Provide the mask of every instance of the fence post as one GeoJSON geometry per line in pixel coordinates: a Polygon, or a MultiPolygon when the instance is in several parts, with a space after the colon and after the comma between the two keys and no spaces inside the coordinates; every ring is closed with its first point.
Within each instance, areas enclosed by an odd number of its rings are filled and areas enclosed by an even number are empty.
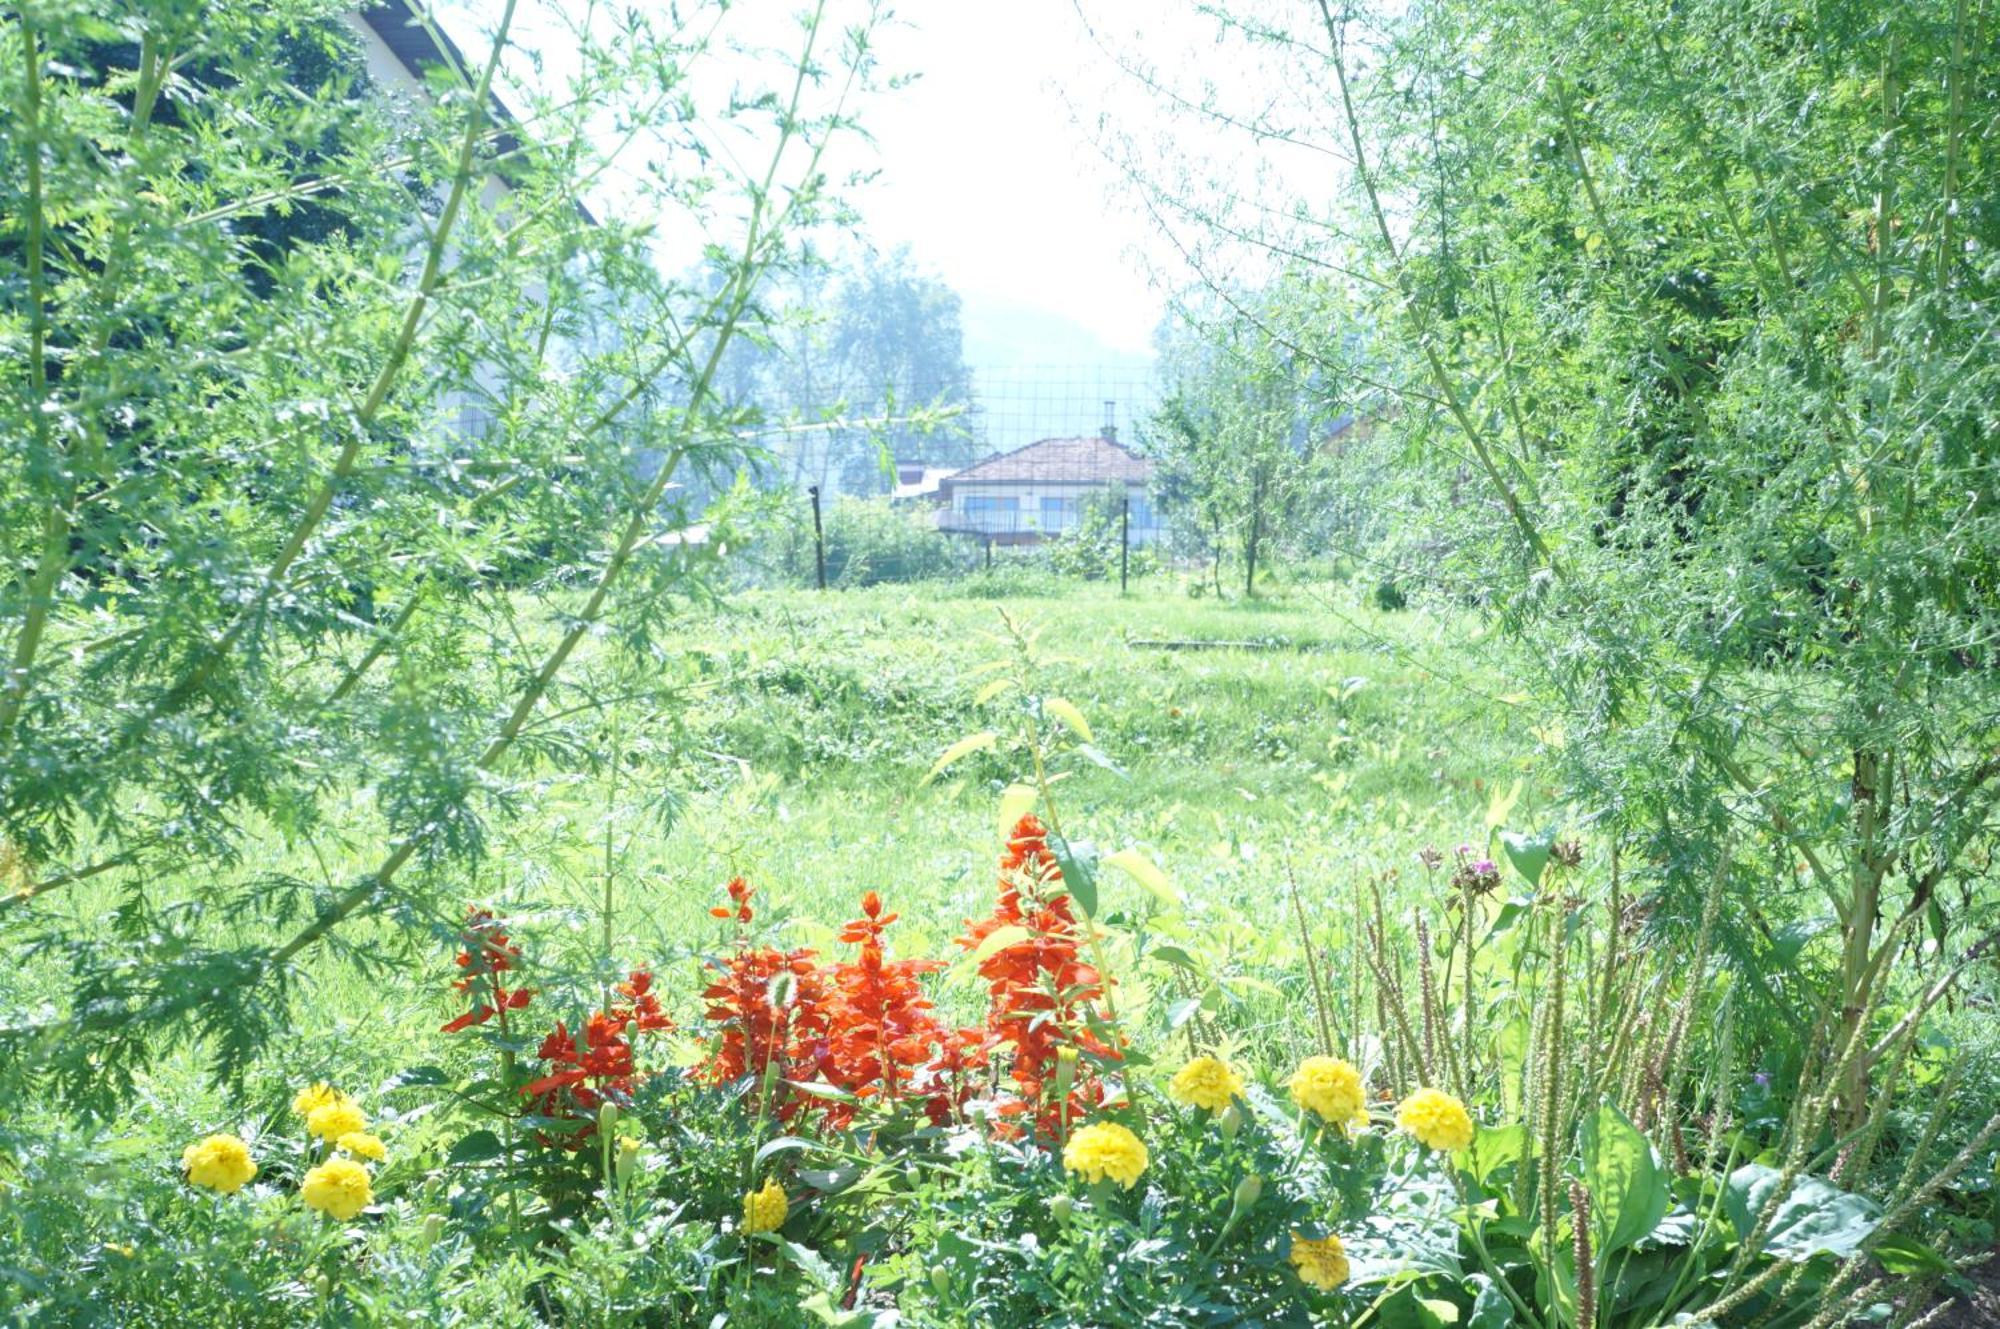
{"type": "Polygon", "coordinates": [[[992,567],[993,551],[993,542],[992,538],[989,534],[985,539],[985,570],[990,572],[992,567]]]}
{"type": "Polygon", "coordinates": [[[826,580],[823,533],[819,486],[813,485],[808,488],[812,508],[815,540],[816,574],[817,589],[823,592],[826,588],[826,580]]]}
{"type": "Polygon", "coordinates": [[[1121,497],[1121,548],[1120,577],[1121,597],[1127,593],[1129,566],[1129,517],[1130,507],[1128,494],[1121,497]]]}

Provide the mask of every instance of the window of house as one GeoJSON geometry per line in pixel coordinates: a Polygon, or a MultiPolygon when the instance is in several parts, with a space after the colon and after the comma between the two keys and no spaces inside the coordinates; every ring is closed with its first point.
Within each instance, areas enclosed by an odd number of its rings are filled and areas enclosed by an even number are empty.
{"type": "Polygon", "coordinates": [[[1040,525],[1047,530],[1061,530],[1069,524],[1069,518],[1074,511],[1073,500],[1065,497],[1044,496],[1040,501],[1040,525]]]}

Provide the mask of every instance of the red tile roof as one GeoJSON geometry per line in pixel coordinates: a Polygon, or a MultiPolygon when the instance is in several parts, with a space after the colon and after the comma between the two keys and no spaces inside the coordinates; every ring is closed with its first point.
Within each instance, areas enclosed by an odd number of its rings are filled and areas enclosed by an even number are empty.
{"type": "Polygon", "coordinates": [[[985,459],[946,478],[946,488],[963,483],[1015,483],[1058,482],[1104,484],[1120,481],[1137,485],[1147,484],[1153,474],[1153,461],[1103,437],[1049,438],[985,459]]]}

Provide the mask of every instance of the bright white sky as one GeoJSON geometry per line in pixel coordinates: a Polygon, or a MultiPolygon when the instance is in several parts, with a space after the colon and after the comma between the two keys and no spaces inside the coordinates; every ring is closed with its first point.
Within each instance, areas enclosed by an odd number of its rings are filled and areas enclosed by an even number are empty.
{"type": "MultiPolygon", "coordinates": [[[[882,72],[919,75],[903,88],[878,92],[861,113],[875,144],[860,145],[840,169],[874,168],[879,176],[850,199],[862,215],[861,242],[887,249],[907,243],[919,263],[961,294],[968,362],[993,384],[992,371],[1021,366],[1106,367],[1124,383],[1147,376],[1154,332],[1167,308],[1167,284],[1189,277],[1180,256],[1098,145],[1131,141],[1153,159],[1228,161],[1235,171],[1251,145],[1194,117],[1176,118],[1114,62],[1113,54],[1143,61],[1193,97],[1208,92],[1233,103],[1266,106],[1286,81],[1235,43],[1217,44],[1215,21],[1196,14],[1191,0],[899,0],[895,22],[876,36],[882,72]]],[[[790,49],[796,40],[796,0],[750,0],[730,12],[735,36],[790,49]]],[[[555,0],[526,0],[516,21],[516,40],[557,76],[563,64],[555,0]]],[[[439,0],[447,22],[475,62],[485,43],[478,32],[495,17],[496,0],[439,0]]],[[[522,65],[509,61],[516,77],[533,77],[522,65]]]]}
{"type": "Polygon", "coordinates": [[[920,0],[904,9],[907,25],[884,34],[884,65],[925,71],[914,84],[884,99],[872,117],[883,175],[862,201],[869,231],[885,246],[905,242],[967,299],[969,316],[993,304],[1024,306],[1073,321],[1116,351],[1146,355],[1165,304],[1145,271],[1155,237],[1078,119],[1094,120],[1104,103],[1104,84],[1120,76],[1099,59],[1071,0],[920,0]]]}

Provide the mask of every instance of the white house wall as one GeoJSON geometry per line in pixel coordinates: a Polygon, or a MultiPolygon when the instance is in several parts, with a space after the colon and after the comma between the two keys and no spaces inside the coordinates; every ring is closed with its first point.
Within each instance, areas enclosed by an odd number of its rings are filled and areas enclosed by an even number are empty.
{"type": "MultiPolygon", "coordinates": [[[[1085,498],[1116,492],[1115,484],[1068,481],[978,482],[952,483],[951,511],[957,520],[950,524],[960,529],[988,530],[982,522],[986,514],[970,514],[968,499],[1015,499],[1016,510],[1009,521],[1004,513],[991,527],[991,533],[1024,533],[1042,530],[1040,510],[1043,498],[1068,499],[1074,508],[1080,508],[1085,498]]],[[[1149,520],[1136,523],[1133,529],[1134,544],[1154,537],[1159,519],[1156,509],[1149,520]]],[[[1143,485],[1126,484],[1123,489],[1135,499],[1150,497],[1143,485]]]]}
{"type": "MultiPolygon", "coordinates": [[[[412,103],[429,100],[429,91],[359,14],[344,14],[344,21],[359,39],[365,69],[377,91],[385,97],[395,115],[408,119],[412,103]]],[[[492,416],[489,404],[502,390],[505,380],[495,365],[483,362],[474,366],[473,376],[479,390],[448,393],[440,403],[455,433],[468,438],[480,438],[491,428],[492,416]]],[[[488,212],[505,213],[514,191],[499,175],[489,173],[480,184],[479,201],[488,212]]],[[[411,226],[409,247],[414,261],[420,261],[428,236],[424,226],[411,226]]],[[[539,284],[527,291],[531,299],[541,301],[547,293],[539,284]]],[[[446,258],[448,265],[455,254],[448,244],[446,258]]]]}

